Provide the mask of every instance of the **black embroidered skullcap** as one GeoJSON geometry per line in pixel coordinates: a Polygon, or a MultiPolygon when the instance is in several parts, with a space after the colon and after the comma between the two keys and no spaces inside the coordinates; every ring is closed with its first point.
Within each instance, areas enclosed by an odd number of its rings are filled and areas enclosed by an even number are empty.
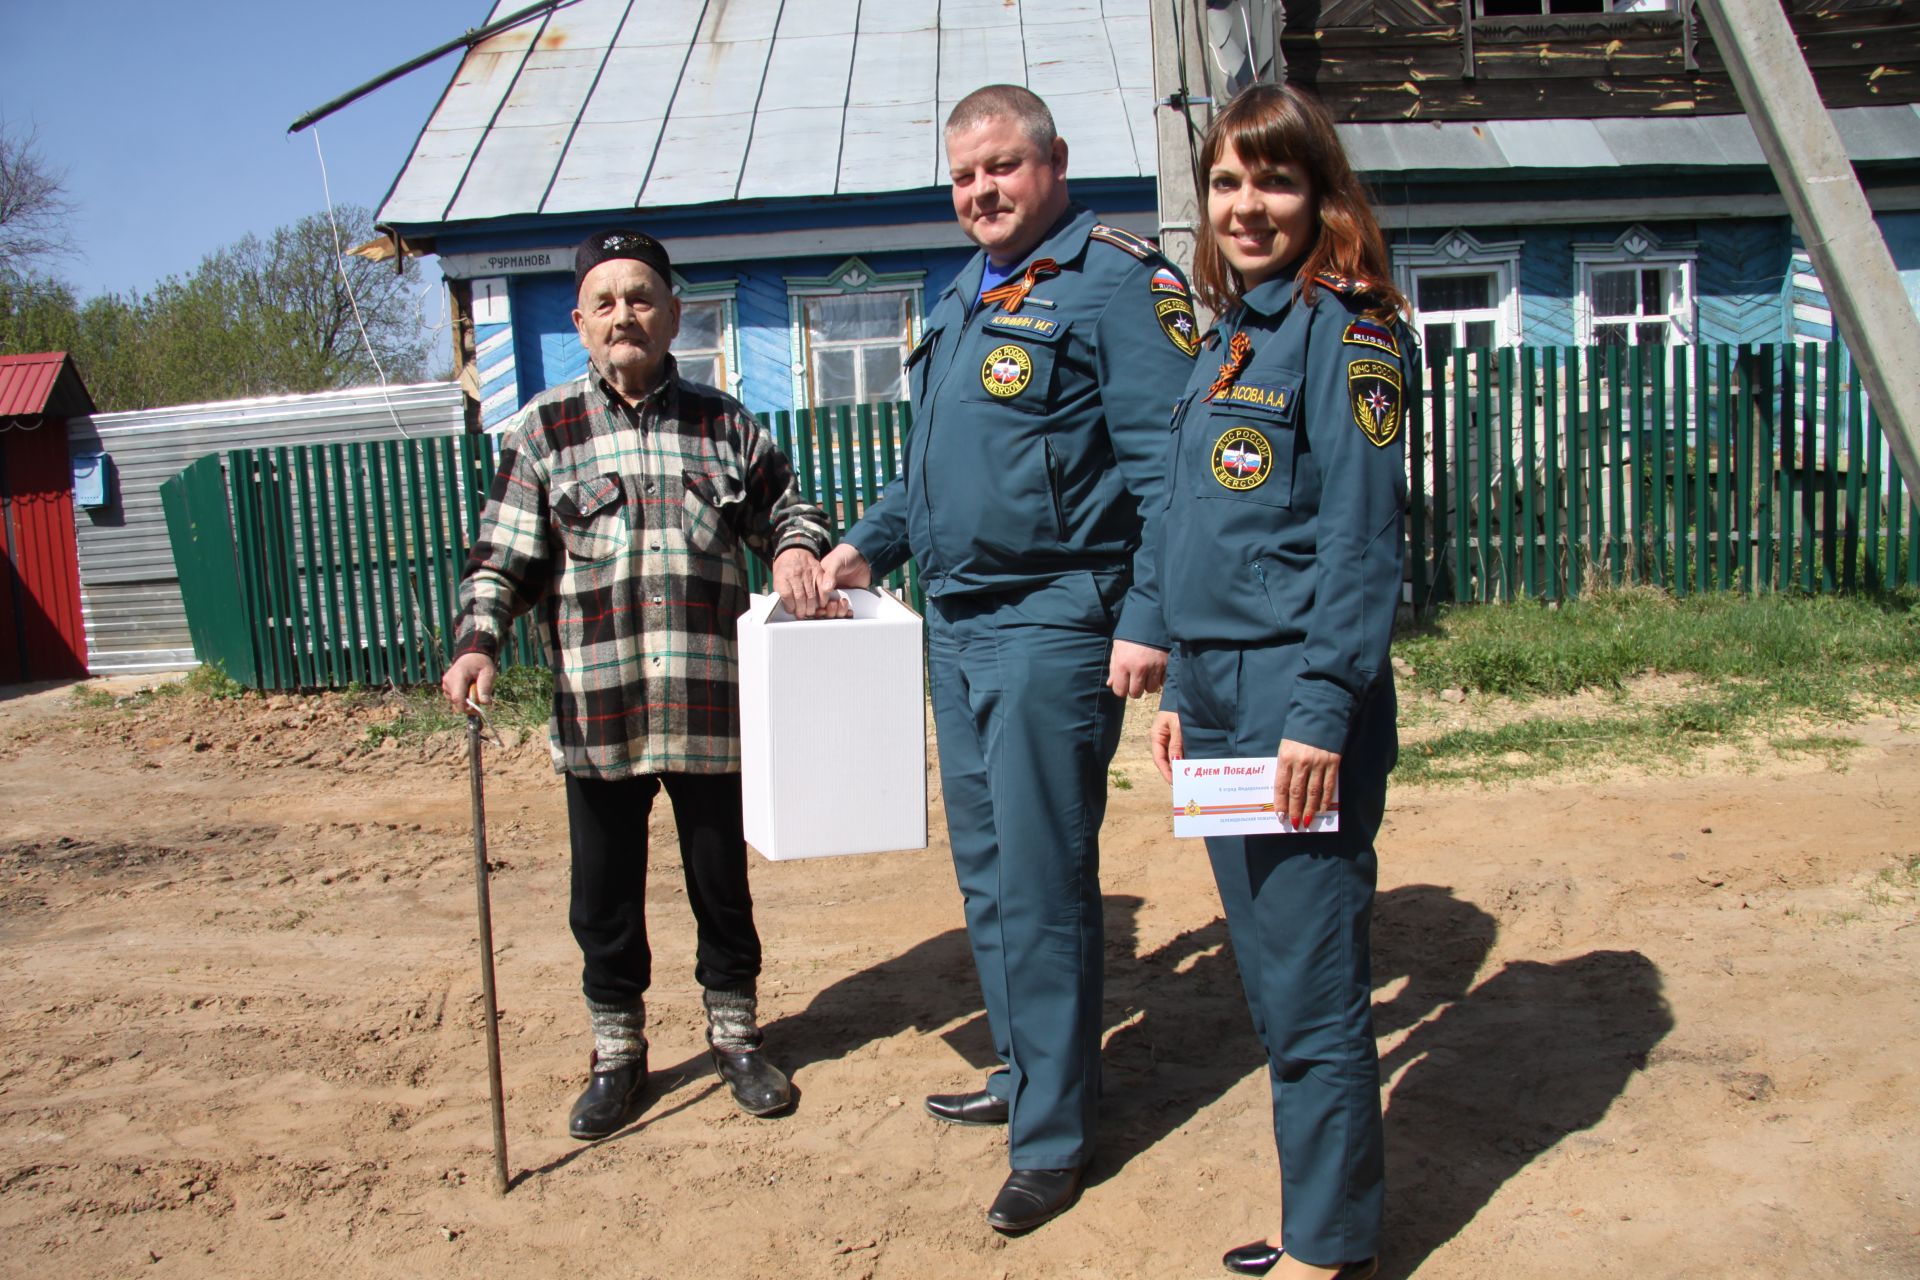
{"type": "Polygon", "coordinates": [[[671,281],[671,265],[667,250],[652,236],[633,228],[616,228],[594,232],[576,246],[574,257],[574,269],[576,293],[591,269],[604,262],[617,259],[630,259],[653,267],[664,280],[671,281]]]}

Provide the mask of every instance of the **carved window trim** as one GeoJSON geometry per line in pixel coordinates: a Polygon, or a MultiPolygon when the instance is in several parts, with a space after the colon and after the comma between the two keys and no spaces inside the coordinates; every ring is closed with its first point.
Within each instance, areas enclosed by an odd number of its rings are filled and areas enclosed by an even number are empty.
{"type": "Polygon", "coordinates": [[[1576,340],[1583,345],[1594,342],[1593,273],[1635,267],[1654,267],[1673,274],[1667,286],[1668,306],[1661,319],[1669,325],[1674,345],[1690,346],[1697,340],[1697,279],[1698,245],[1693,241],[1665,240],[1644,226],[1636,223],[1610,242],[1576,242],[1572,245],[1575,270],[1575,296],[1576,340]]]}
{"type": "Polygon", "coordinates": [[[1521,317],[1519,287],[1519,264],[1522,241],[1485,242],[1457,227],[1431,245],[1395,245],[1392,255],[1396,282],[1414,307],[1413,322],[1415,332],[1422,333],[1430,318],[1422,316],[1417,305],[1419,280],[1449,275],[1493,274],[1496,299],[1494,306],[1495,346],[1517,346],[1521,339],[1521,317]]]}

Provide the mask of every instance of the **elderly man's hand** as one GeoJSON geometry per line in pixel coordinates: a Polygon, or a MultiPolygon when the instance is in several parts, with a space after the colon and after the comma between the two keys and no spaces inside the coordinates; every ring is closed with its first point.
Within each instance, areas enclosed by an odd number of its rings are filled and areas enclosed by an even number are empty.
{"type": "Polygon", "coordinates": [[[441,689],[455,713],[464,716],[470,712],[467,702],[470,692],[474,703],[489,704],[497,672],[496,662],[481,653],[468,653],[456,659],[445,672],[441,684],[441,689]]]}
{"type": "Polygon", "coordinates": [[[851,609],[845,600],[835,595],[829,586],[824,586],[820,560],[811,552],[801,547],[792,547],[777,556],[773,563],[773,585],[782,605],[797,619],[850,617],[851,609]]]}

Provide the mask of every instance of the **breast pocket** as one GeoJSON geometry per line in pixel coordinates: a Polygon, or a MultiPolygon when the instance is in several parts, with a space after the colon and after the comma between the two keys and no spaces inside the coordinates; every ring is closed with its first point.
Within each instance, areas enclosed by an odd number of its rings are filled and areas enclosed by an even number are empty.
{"type": "Polygon", "coordinates": [[[1202,497],[1231,499],[1284,507],[1290,505],[1297,439],[1299,375],[1284,372],[1258,381],[1242,381],[1209,401],[1192,406],[1189,416],[1205,412],[1198,422],[1190,422],[1184,433],[1187,441],[1180,463],[1187,473],[1187,491],[1202,497]]]}
{"type": "Polygon", "coordinates": [[[1057,407],[1057,366],[1066,341],[1069,325],[1044,316],[1019,313],[990,315],[962,357],[967,363],[948,376],[966,378],[962,394],[964,399],[1004,406],[1019,412],[1041,415],[1057,407]]]}
{"type": "Polygon", "coordinates": [[[931,357],[943,332],[943,328],[935,328],[927,331],[909,353],[904,363],[911,401],[916,405],[924,403],[925,386],[931,357]]]}
{"type": "Polygon", "coordinates": [[[621,554],[630,546],[631,533],[628,509],[619,475],[607,473],[588,479],[569,483],[562,487],[551,503],[551,509],[560,539],[572,561],[587,564],[604,562],[621,554]]]}
{"type": "Polygon", "coordinates": [[[683,530],[690,551],[711,556],[731,556],[736,553],[744,513],[745,490],[739,479],[731,473],[685,471],[683,475],[685,490],[683,501],[683,530]]]}

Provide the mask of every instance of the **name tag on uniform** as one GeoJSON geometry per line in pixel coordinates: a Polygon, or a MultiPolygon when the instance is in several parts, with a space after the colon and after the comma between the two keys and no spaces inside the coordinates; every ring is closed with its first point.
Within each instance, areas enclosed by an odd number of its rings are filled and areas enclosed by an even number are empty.
{"type": "Polygon", "coordinates": [[[1292,384],[1262,383],[1241,381],[1236,383],[1217,396],[1214,404],[1270,415],[1279,420],[1287,420],[1292,417],[1297,397],[1296,387],[1292,384]]]}
{"type": "Polygon", "coordinates": [[[1275,809],[1273,791],[1276,758],[1270,756],[1249,758],[1185,759],[1173,762],[1173,816],[1175,837],[1335,832],[1339,830],[1338,797],[1304,827],[1295,827],[1275,809]]]}
{"type": "Polygon", "coordinates": [[[1047,342],[1056,337],[1062,327],[1059,321],[1028,314],[995,313],[986,320],[986,327],[993,330],[1017,333],[1047,342]]]}

